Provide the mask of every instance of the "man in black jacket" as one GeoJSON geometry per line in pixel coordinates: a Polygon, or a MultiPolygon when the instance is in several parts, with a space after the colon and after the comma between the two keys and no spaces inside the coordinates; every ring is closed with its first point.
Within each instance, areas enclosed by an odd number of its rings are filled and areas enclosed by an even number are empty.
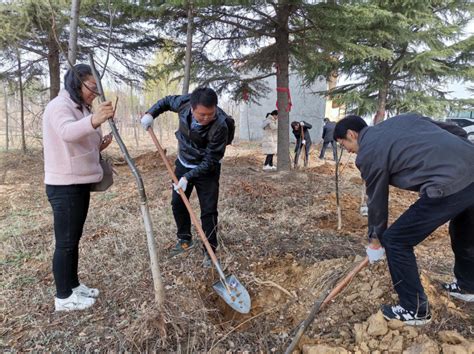
{"type": "MultiPolygon", "coordinates": [[[[173,96],[167,96],[160,100],[148,110],[141,120],[142,125],[146,130],[151,126],[154,118],[167,111],[177,112],[179,119],[179,127],[175,134],[178,140],[179,147],[178,155],[175,164],[175,172],[179,182],[174,188],[171,205],[177,228],[177,234],[178,242],[171,252],[172,256],[185,252],[194,246],[192,238],[190,216],[178,193],[178,188],[182,188],[189,199],[194,187],[196,188],[201,210],[201,221],[203,229],[214,251],[218,245],[216,232],[217,228],[218,210],[219,181],[221,168],[221,161],[224,156],[228,135],[227,116],[225,112],[217,106],[218,102],[217,94],[211,88],[198,88],[189,95],[173,96]]],[[[205,266],[210,265],[210,259],[205,251],[205,266]]]]}
{"type": "Polygon", "coordinates": [[[333,152],[333,155],[334,161],[337,161],[337,150],[336,143],[334,139],[334,131],[336,123],[329,120],[329,118],[324,118],[324,124],[322,136],[323,142],[319,158],[324,159],[325,152],[329,144],[331,144],[333,152]]]}
{"type": "Polygon", "coordinates": [[[465,301],[474,301],[474,146],[466,138],[466,134],[461,128],[436,122],[426,117],[411,113],[391,118],[373,127],[368,126],[359,116],[348,116],[336,124],[334,138],[349,151],[357,154],[356,165],[365,181],[368,198],[368,236],[371,241],[367,253],[371,262],[381,259],[384,252],[377,240],[380,241],[386,252],[388,264],[394,287],[398,294],[400,303],[396,306],[383,305],[382,311],[386,319],[398,319],[408,324],[419,325],[429,322],[431,317],[428,301],[420,280],[413,247],[421,242],[440,226],[450,220],[449,232],[455,258],[454,273],[457,280],[444,286],[452,296],[465,301]],[[389,185],[420,193],[420,198],[387,229],[389,185]]]}
{"type": "Polygon", "coordinates": [[[296,139],[295,154],[295,158],[294,163],[295,169],[298,164],[299,157],[303,148],[305,153],[304,160],[304,164],[305,168],[308,164],[310,150],[312,142],[311,137],[309,131],[313,126],[305,121],[294,121],[291,123],[292,131],[296,139]]]}

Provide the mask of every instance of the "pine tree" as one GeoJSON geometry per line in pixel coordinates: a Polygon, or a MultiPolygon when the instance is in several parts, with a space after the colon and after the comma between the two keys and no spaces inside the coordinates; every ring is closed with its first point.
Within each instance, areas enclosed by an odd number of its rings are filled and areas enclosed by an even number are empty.
{"type": "MultiPolygon", "coordinates": [[[[292,1],[280,0],[264,2],[220,2],[200,1],[195,4],[195,28],[193,48],[193,62],[192,71],[195,82],[212,86],[219,92],[229,90],[235,100],[249,99],[255,101],[269,93],[271,89],[262,80],[271,77],[276,77],[276,87],[279,110],[278,151],[278,170],[290,170],[289,152],[289,73],[291,65],[295,62],[294,57],[298,52],[297,47],[305,43],[299,39],[307,32],[317,30],[317,26],[306,21],[309,9],[318,8],[321,16],[331,8],[317,3],[306,1],[292,1]]],[[[184,7],[178,1],[175,7],[169,11],[176,16],[168,15],[174,28],[170,34],[175,38],[177,54],[175,62],[167,68],[170,70],[182,70],[183,56],[183,37],[185,21],[181,20],[181,25],[177,25],[175,18],[185,19],[184,7]]]]}
{"type": "MultiPolygon", "coordinates": [[[[472,16],[473,5],[470,1],[438,0],[406,1],[402,0],[384,1],[373,1],[337,6],[333,17],[334,27],[327,25],[323,41],[320,36],[308,40],[314,47],[319,46],[322,50],[310,52],[303,56],[301,68],[309,81],[322,74],[326,75],[332,70],[349,77],[353,82],[338,87],[330,93],[338,102],[348,105],[352,111],[361,115],[375,113],[374,124],[383,120],[388,110],[392,114],[409,111],[416,111],[426,114],[434,114],[442,112],[448,103],[443,87],[449,78],[468,80],[473,78],[472,60],[473,56],[473,36],[463,38],[463,30],[472,16]]],[[[312,20],[321,19],[313,15],[312,20]]]]}

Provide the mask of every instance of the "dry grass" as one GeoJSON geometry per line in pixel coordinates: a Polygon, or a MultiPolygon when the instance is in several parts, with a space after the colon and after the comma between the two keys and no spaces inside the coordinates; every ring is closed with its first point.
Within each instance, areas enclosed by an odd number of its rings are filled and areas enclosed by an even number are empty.
{"type": "MultiPolygon", "coordinates": [[[[333,163],[313,163],[311,168],[290,173],[262,173],[261,168],[262,159],[251,145],[242,145],[230,148],[222,169],[219,212],[220,260],[227,273],[235,274],[249,291],[254,305],[249,315],[234,313],[211,289],[217,274],[201,267],[201,249],[194,249],[189,256],[168,259],[167,250],[175,241],[175,227],[170,206],[170,178],[149,144],[132,151],[144,179],[160,256],[160,267],[164,279],[167,299],[164,310],[158,313],[154,304],[146,243],[134,180],[117,150],[111,152],[120,173],[110,191],[93,195],[80,250],[80,278],[85,283],[99,288],[103,292],[92,310],[73,313],[54,313],[53,303],[54,287],[50,266],[53,248],[52,215],[44,193],[41,152],[35,151],[25,156],[16,152],[2,153],[0,169],[1,290],[0,347],[5,350],[82,351],[86,350],[207,352],[244,351],[280,352],[289,343],[292,331],[306,316],[313,302],[335,269],[344,269],[359,255],[364,253],[366,219],[358,215],[360,178],[351,160],[345,164],[342,180],[343,231],[336,231],[333,163]],[[164,323],[166,335],[159,328],[164,323]]],[[[351,335],[346,338],[341,332],[352,333],[353,324],[365,320],[384,302],[392,302],[393,292],[385,264],[365,270],[335,302],[319,315],[307,335],[305,342],[327,342],[353,348],[354,341],[351,335]],[[349,304],[343,301],[348,294],[370,292],[382,288],[382,296],[373,301],[356,301],[349,304]]],[[[441,229],[418,249],[421,268],[427,273],[426,281],[448,279],[452,262],[446,230],[441,229]]],[[[472,336],[473,319],[461,314],[473,309],[458,307],[430,287],[430,296],[445,299],[435,304],[436,321],[422,330],[429,335],[440,329],[456,328],[467,337],[472,336]]],[[[417,196],[396,190],[391,199],[392,218],[399,215],[417,196]]],[[[190,202],[198,209],[197,200],[194,196],[190,202]]],[[[169,143],[169,152],[173,154],[173,143],[169,143]]]]}

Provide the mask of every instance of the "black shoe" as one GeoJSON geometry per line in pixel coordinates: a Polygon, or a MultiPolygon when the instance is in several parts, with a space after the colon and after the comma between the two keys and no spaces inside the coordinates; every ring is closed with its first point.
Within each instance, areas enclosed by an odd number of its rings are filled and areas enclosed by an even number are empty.
{"type": "Polygon", "coordinates": [[[170,253],[170,257],[174,257],[185,252],[190,250],[191,249],[195,246],[195,243],[191,240],[178,240],[178,241],[174,247],[174,248],[171,249],[170,253]]]}
{"type": "Polygon", "coordinates": [[[448,291],[449,295],[455,298],[468,302],[474,302],[474,294],[472,293],[468,293],[460,288],[457,283],[456,281],[451,283],[446,283],[442,285],[445,290],[448,291]]]}
{"type": "Polygon", "coordinates": [[[408,325],[418,326],[419,325],[424,325],[430,322],[432,318],[431,314],[429,312],[424,314],[417,313],[413,311],[406,310],[401,305],[394,306],[386,305],[382,305],[381,309],[384,317],[387,320],[397,319],[408,325]]]}

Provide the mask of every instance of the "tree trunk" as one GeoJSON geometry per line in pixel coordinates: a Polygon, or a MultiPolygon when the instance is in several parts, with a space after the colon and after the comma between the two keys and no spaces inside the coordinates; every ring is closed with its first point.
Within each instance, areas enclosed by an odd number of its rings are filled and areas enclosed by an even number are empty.
{"type": "Polygon", "coordinates": [[[136,119],[134,106],[133,95],[133,88],[131,83],[130,86],[130,117],[132,120],[133,133],[135,141],[135,143],[137,147],[139,146],[139,142],[137,132],[136,119]]]}
{"type": "Polygon", "coordinates": [[[389,84],[388,75],[390,75],[389,66],[388,68],[388,63],[384,61],[381,64],[381,71],[385,79],[382,85],[379,89],[378,97],[377,110],[376,114],[374,118],[374,125],[375,125],[383,121],[385,117],[386,105],[388,93],[389,84]]]}
{"type": "Polygon", "coordinates": [[[26,153],[26,143],[25,134],[24,113],[24,98],[23,89],[22,74],[21,61],[20,52],[21,51],[17,50],[17,54],[18,74],[18,81],[20,96],[20,116],[21,138],[21,144],[23,153],[26,153]]]}
{"type": "Polygon", "coordinates": [[[70,65],[73,66],[75,65],[77,56],[77,37],[79,16],[80,4],[81,0],[72,0],[71,10],[70,23],[70,33],[68,47],[68,60],[70,65]]]}
{"type": "Polygon", "coordinates": [[[47,42],[48,50],[48,58],[47,56],[48,61],[50,81],[50,101],[58,95],[60,88],[60,72],[59,49],[58,45],[56,41],[51,28],[48,34],[48,44],[47,42]]]}
{"type": "Polygon", "coordinates": [[[276,8],[277,14],[276,14],[278,25],[276,32],[276,45],[278,49],[276,58],[277,72],[276,78],[277,88],[278,116],[278,147],[277,151],[278,167],[279,171],[290,171],[289,144],[289,114],[288,110],[289,97],[289,39],[288,22],[290,10],[290,6],[287,1],[280,1],[276,8]]]}
{"type": "Polygon", "coordinates": [[[187,26],[187,39],[186,43],[185,64],[185,68],[182,94],[188,94],[189,90],[190,82],[191,60],[192,49],[193,33],[193,6],[192,1],[188,1],[188,6],[187,17],[188,21],[187,26]]]}
{"type": "Polygon", "coordinates": [[[4,100],[5,120],[5,146],[7,152],[9,149],[9,124],[8,105],[8,96],[7,87],[5,83],[4,84],[3,88],[4,94],[4,100]]]}

